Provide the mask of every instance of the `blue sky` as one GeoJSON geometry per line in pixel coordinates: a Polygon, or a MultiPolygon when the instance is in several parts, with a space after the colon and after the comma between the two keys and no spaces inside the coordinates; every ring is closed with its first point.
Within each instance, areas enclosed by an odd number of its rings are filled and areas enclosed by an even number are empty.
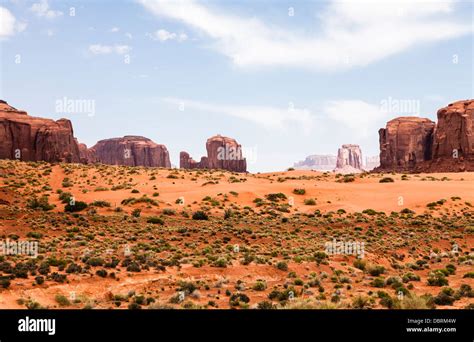
{"type": "Polygon", "coordinates": [[[218,133],[237,139],[249,157],[249,170],[255,172],[282,170],[312,154],[336,154],[338,146],[348,143],[360,144],[365,157],[378,154],[378,129],[393,117],[417,115],[435,120],[436,110],[454,101],[473,97],[473,40],[472,3],[465,1],[422,1],[408,0],[368,2],[354,1],[197,1],[188,0],[94,1],[13,0],[0,2],[0,45],[1,49],[0,98],[32,115],[56,119],[66,117],[72,120],[76,138],[90,146],[100,139],[133,134],[146,136],[169,147],[172,164],[179,165],[179,151],[186,150],[197,160],[205,153],[205,140],[218,133]],[[85,100],[95,105],[93,115],[76,106],[72,112],[59,111],[56,105],[64,99],[85,100]]]}

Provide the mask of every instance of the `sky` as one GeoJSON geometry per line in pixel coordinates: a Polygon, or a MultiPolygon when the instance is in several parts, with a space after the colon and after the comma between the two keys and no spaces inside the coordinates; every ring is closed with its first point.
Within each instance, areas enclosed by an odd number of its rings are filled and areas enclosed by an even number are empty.
{"type": "Polygon", "coordinates": [[[58,119],[63,117],[71,119],[77,139],[91,147],[99,140],[127,135],[142,135],[168,147],[172,164],[179,166],[179,151],[187,151],[196,161],[206,154],[205,145],[207,138],[219,134],[235,138],[241,145],[251,173],[283,170],[312,154],[335,154],[342,144],[360,144],[364,157],[379,155],[378,129],[384,127],[387,121],[399,116],[420,116],[435,120],[438,109],[458,100],[474,98],[473,43],[474,21],[472,1],[440,1],[402,0],[392,1],[327,1],[239,0],[227,1],[169,0],[60,1],[52,0],[0,0],[0,97],[16,108],[26,110],[30,115],[58,119]]]}

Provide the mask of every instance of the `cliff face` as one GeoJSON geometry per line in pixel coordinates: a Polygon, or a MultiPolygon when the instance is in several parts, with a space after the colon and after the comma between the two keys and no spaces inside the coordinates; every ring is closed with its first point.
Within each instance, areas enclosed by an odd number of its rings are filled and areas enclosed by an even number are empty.
{"type": "Polygon", "coordinates": [[[206,143],[207,157],[202,157],[200,162],[197,162],[192,159],[187,152],[180,152],[180,168],[189,169],[196,169],[194,168],[203,169],[205,168],[210,169],[222,169],[237,172],[246,172],[246,159],[243,158],[241,145],[237,143],[235,139],[229,138],[218,135],[208,139],[206,143]]]}
{"type": "Polygon", "coordinates": [[[347,165],[351,166],[356,169],[362,169],[362,153],[359,145],[349,144],[345,144],[340,148],[338,149],[338,153],[336,165],[336,169],[341,168],[347,165]]]}
{"type": "Polygon", "coordinates": [[[388,122],[386,128],[379,130],[380,156],[380,169],[399,171],[404,171],[412,169],[419,163],[431,159],[431,152],[435,123],[428,119],[416,117],[399,117],[388,122]]]}
{"type": "Polygon", "coordinates": [[[433,159],[444,158],[452,159],[457,153],[458,157],[469,158],[474,157],[474,100],[460,101],[451,104],[446,107],[442,108],[437,112],[438,122],[434,134],[433,159]]]}
{"type": "Polygon", "coordinates": [[[157,167],[171,168],[168,150],[164,145],[160,145],[147,138],[139,136],[126,136],[121,138],[104,139],[100,141],[85,153],[83,152],[84,157],[94,159],[98,162],[105,164],[114,165],[136,166],[157,167]]]}
{"type": "Polygon", "coordinates": [[[29,116],[26,112],[20,111],[9,105],[4,101],[0,101],[0,140],[2,143],[0,146],[0,158],[9,159],[15,159],[27,161],[68,162],[80,162],[80,156],[78,144],[74,138],[72,125],[70,121],[66,119],[54,120],[29,116]]]}
{"type": "Polygon", "coordinates": [[[474,99],[455,102],[437,111],[438,122],[436,124],[428,119],[412,117],[402,117],[389,121],[386,128],[379,130],[380,142],[380,167],[376,170],[381,171],[443,172],[474,171],[474,99]]]}

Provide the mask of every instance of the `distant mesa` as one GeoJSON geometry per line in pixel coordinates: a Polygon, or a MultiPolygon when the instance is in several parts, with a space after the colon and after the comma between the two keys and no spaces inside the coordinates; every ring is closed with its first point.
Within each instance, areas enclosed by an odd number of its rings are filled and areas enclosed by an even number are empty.
{"type": "Polygon", "coordinates": [[[70,121],[66,119],[54,120],[29,116],[25,111],[21,111],[9,105],[6,101],[0,100],[0,159],[16,159],[26,161],[68,162],[80,162],[80,154],[78,144],[74,137],[72,125],[70,121]]]}
{"type": "Polygon", "coordinates": [[[294,169],[303,170],[329,171],[332,171],[336,167],[337,157],[334,155],[312,155],[305,158],[305,160],[298,162],[294,164],[294,169]]]}
{"type": "Polygon", "coordinates": [[[221,169],[236,172],[247,172],[247,168],[246,159],[243,157],[241,145],[237,143],[236,139],[225,137],[220,135],[216,135],[208,139],[206,143],[207,156],[201,157],[200,161],[195,161],[188,153],[184,151],[180,153],[180,168],[187,169],[221,169]]]}
{"type": "Polygon", "coordinates": [[[158,144],[147,138],[140,136],[123,136],[125,137],[107,139],[99,141],[92,148],[85,150],[82,147],[82,157],[86,159],[89,163],[97,162],[110,165],[138,166],[153,167],[158,167],[171,168],[169,153],[166,146],[158,144]]]}
{"type": "Polygon", "coordinates": [[[385,128],[379,129],[380,157],[380,166],[375,171],[420,172],[451,172],[474,171],[474,100],[465,100],[450,104],[446,107],[439,109],[437,113],[438,123],[425,118],[413,117],[399,117],[388,122],[385,128]]]}

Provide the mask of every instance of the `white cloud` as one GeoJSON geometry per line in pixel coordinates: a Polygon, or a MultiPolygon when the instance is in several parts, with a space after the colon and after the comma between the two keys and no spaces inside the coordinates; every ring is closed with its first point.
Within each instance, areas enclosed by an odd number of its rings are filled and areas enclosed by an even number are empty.
{"type": "Polygon", "coordinates": [[[333,101],[327,101],[323,106],[321,112],[323,116],[340,124],[350,129],[351,136],[356,137],[366,137],[378,131],[379,128],[384,126],[387,119],[388,113],[382,110],[381,106],[368,103],[361,100],[335,100],[333,101]]]}
{"type": "Polygon", "coordinates": [[[125,32],[125,36],[130,39],[134,39],[133,38],[132,34],[127,32],[126,34],[125,32]]]}
{"type": "Polygon", "coordinates": [[[108,54],[115,53],[121,55],[125,54],[130,52],[132,48],[130,46],[126,45],[110,45],[94,44],[89,46],[89,51],[93,54],[97,55],[104,54],[108,54]]]}
{"type": "Polygon", "coordinates": [[[165,42],[169,40],[177,40],[179,43],[188,39],[188,36],[184,33],[174,33],[163,29],[159,29],[161,30],[158,30],[153,33],[147,33],[146,35],[152,39],[155,40],[162,42],[165,42]]]}
{"type": "Polygon", "coordinates": [[[294,123],[300,125],[307,133],[311,129],[314,119],[308,109],[290,108],[283,108],[267,106],[244,106],[224,105],[208,103],[184,99],[174,98],[163,98],[162,101],[175,106],[177,109],[181,107],[185,111],[189,109],[207,113],[231,116],[255,123],[268,129],[284,129],[290,123],[294,123]]]}
{"type": "Polygon", "coordinates": [[[266,23],[252,16],[244,17],[203,5],[194,0],[137,0],[147,9],[156,15],[174,19],[205,34],[214,41],[213,48],[220,53],[230,58],[233,63],[241,67],[282,66],[329,70],[340,70],[367,65],[426,43],[455,38],[472,32],[471,23],[460,20],[454,11],[456,0],[398,0],[384,1],[350,0],[343,1],[331,0],[318,16],[318,22],[314,22],[314,27],[321,27],[318,33],[301,33],[266,23]]]}
{"type": "Polygon", "coordinates": [[[37,3],[34,3],[30,8],[31,11],[35,13],[38,17],[44,17],[48,19],[52,19],[63,15],[63,12],[50,9],[50,7],[47,0],[41,0],[37,3]]]}
{"type": "Polygon", "coordinates": [[[119,32],[120,29],[117,27],[112,27],[109,31],[109,32],[114,33],[119,32]]]}
{"type": "Polygon", "coordinates": [[[8,9],[0,6],[0,39],[5,39],[9,37],[14,35],[15,33],[24,31],[26,29],[27,23],[19,22],[8,9]]]}

